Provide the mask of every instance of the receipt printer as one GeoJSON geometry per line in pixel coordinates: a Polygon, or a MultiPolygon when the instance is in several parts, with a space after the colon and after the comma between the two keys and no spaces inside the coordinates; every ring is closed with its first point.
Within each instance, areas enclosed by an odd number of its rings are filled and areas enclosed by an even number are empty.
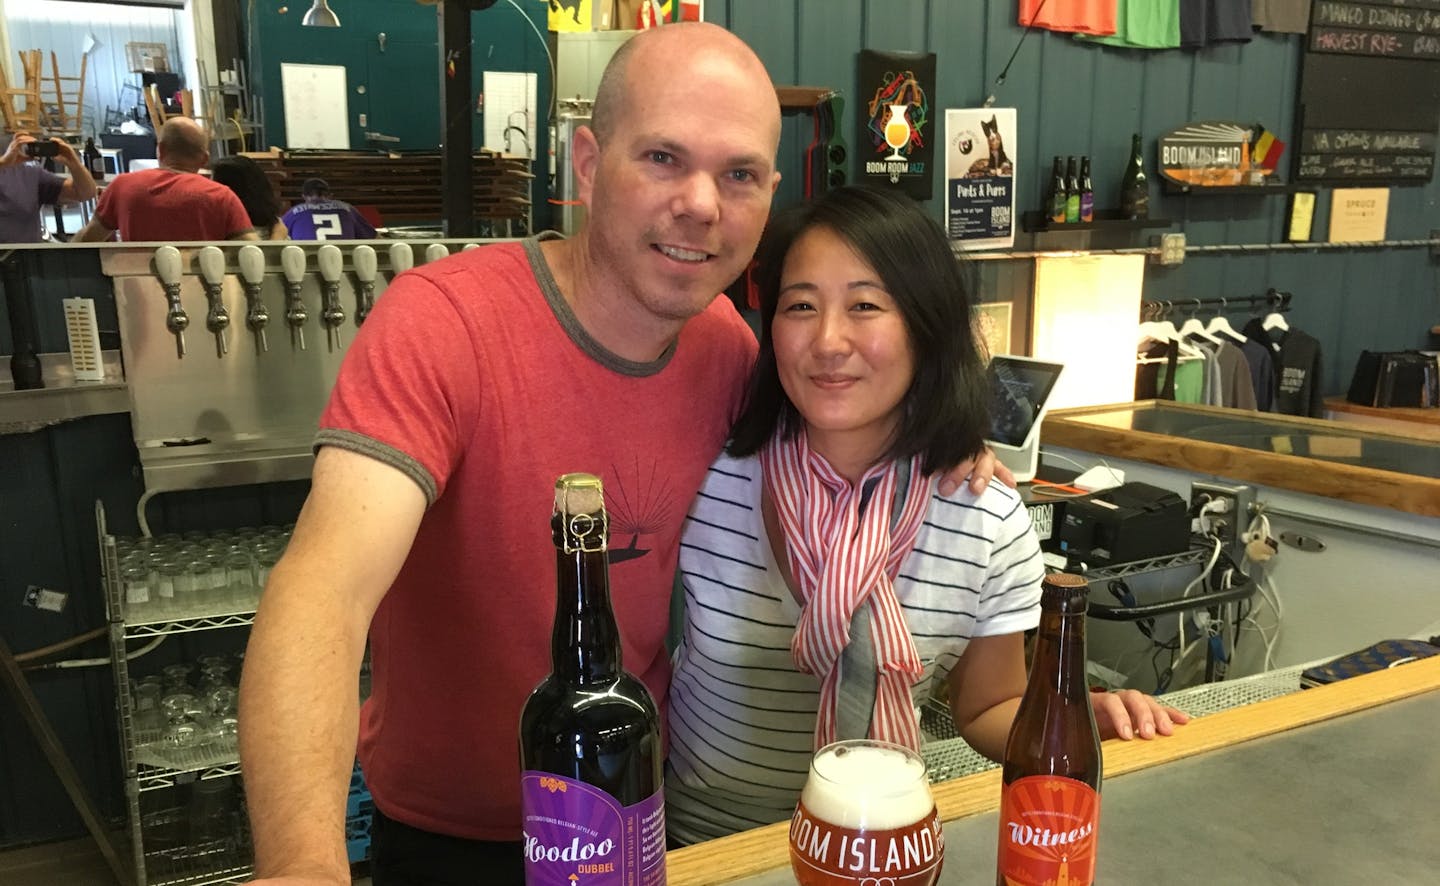
{"type": "Polygon", "coordinates": [[[1088,497],[1068,500],[1058,534],[1058,550],[1070,558],[1084,560],[1093,565],[1123,563],[1182,553],[1188,549],[1190,524],[1185,500],[1177,493],[1144,483],[1130,482],[1088,497]]]}

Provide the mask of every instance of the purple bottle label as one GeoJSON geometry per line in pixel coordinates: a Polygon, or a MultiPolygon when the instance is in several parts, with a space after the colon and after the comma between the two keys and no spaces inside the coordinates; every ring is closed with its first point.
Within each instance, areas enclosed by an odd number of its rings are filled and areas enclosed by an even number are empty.
{"type": "Polygon", "coordinates": [[[607,793],[585,783],[548,773],[527,770],[522,774],[521,789],[523,841],[527,884],[570,884],[588,886],[662,886],[665,882],[665,829],[663,789],[634,805],[623,806],[607,793]]]}

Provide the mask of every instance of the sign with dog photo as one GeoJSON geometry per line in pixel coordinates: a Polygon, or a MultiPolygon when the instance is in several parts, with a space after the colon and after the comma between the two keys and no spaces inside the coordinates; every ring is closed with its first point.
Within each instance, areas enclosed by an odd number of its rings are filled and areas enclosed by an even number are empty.
{"type": "Polygon", "coordinates": [[[998,108],[948,109],[945,113],[945,139],[946,223],[949,237],[964,249],[1010,248],[1014,245],[1016,144],[1017,140],[1016,109],[998,108]]]}

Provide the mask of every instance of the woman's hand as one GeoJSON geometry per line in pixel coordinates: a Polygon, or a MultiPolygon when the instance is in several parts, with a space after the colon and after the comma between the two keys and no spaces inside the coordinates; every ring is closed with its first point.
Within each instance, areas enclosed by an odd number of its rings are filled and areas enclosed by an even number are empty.
{"type": "Polygon", "coordinates": [[[1160,703],[1153,697],[1132,689],[1126,689],[1110,692],[1092,692],[1090,698],[1102,740],[1116,737],[1128,741],[1137,735],[1143,739],[1151,739],[1158,735],[1167,736],[1173,734],[1175,725],[1183,725],[1189,721],[1189,716],[1175,708],[1160,703]]]}
{"type": "Polygon", "coordinates": [[[975,457],[960,463],[942,476],[938,490],[942,496],[948,496],[960,488],[968,476],[971,491],[977,495],[984,491],[993,477],[1011,488],[1016,488],[1017,484],[1012,472],[997,459],[993,451],[988,446],[975,457]]]}

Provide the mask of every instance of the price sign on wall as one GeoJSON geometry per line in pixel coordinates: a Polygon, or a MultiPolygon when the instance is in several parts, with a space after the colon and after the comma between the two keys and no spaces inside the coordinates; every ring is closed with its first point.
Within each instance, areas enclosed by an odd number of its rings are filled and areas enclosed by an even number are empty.
{"type": "Polygon", "coordinates": [[[1301,182],[1325,182],[1423,184],[1433,177],[1440,117],[1440,0],[1314,0],[1302,63],[1300,100],[1297,115],[1300,127],[1299,148],[1296,152],[1295,179],[1301,182]]]}

